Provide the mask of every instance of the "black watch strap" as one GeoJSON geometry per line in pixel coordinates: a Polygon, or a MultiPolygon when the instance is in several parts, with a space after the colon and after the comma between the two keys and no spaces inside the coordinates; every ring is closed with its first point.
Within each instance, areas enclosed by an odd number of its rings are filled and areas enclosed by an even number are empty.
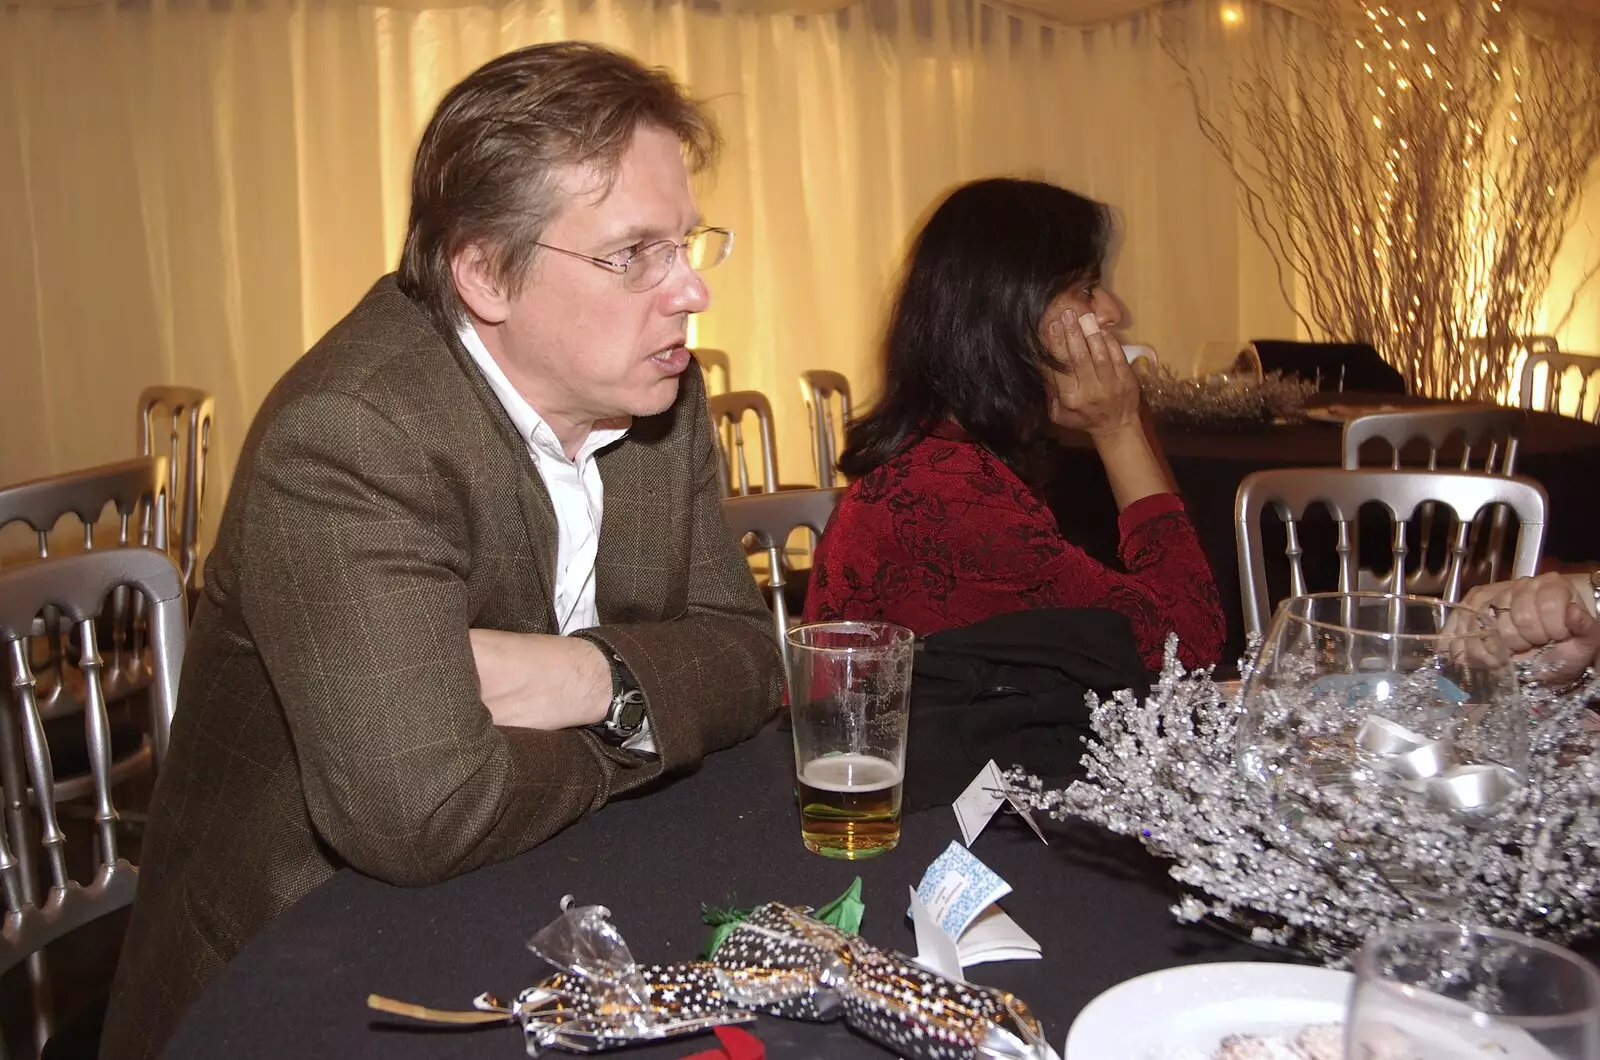
{"type": "Polygon", "coordinates": [[[646,717],[644,695],[626,662],[604,640],[586,631],[577,631],[570,635],[589,641],[602,651],[609,664],[612,684],[610,705],[605,719],[590,727],[619,744],[637,734],[643,726],[646,717]]]}

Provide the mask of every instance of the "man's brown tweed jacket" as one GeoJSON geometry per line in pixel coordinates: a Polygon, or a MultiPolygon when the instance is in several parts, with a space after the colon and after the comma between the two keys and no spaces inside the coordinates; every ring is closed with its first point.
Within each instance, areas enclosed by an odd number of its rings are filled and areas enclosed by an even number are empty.
{"type": "Polygon", "coordinates": [[[597,635],[621,654],[643,688],[659,758],[647,761],[588,733],[497,728],[481,701],[467,632],[474,627],[551,634],[556,531],[553,508],[524,442],[457,338],[444,333],[387,277],[284,376],[260,409],[244,445],[190,634],[170,748],[156,787],[135,905],[101,1044],[105,1060],[158,1057],[186,1008],[236,951],[284,909],[345,866],[398,885],[426,885],[525,851],[608,800],[754,734],[780,703],[781,671],[768,612],[720,512],[712,435],[700,372],[692,365],[670,410],[635,422],[627,438],[599,456],[607,497],[596,568],[597,635]]]}

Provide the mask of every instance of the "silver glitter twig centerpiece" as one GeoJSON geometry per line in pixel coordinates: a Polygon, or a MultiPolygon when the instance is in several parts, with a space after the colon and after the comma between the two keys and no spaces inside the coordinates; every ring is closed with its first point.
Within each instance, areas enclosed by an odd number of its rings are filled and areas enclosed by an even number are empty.
{"type": "MultiPolygon", "coordinates": [[[[1176,638],[1170,638],[1160,680],[1143,703],[1126,691],[1104,701],[1088,696],[1094,737],[1087,739],[1087,779],[1055,791],[1019,769],[1006,774],[1023,802],[1059,820],[1076,817],[1139,840],[1152,854],[1173,861],[1168,873],[1189,890],[1172,910],[1185,923],[1212,917],[1246,931],[1256,943],[1294,948],[1333,965],[1342,964],[1367,935],[1386,924],[1417,919],[1444,919],[1501,928],[1566,943],[1600,928],[1600,771],[1583,721],[1595,680],[1558,693],[1519,680],[1508,708],[1528,718],[1528,756],[1518,784],[1494,787],[1493,799],[1466,812],[1448,798],[1399,797],[1393,784],[1325,783],[1317,776],[1289,771],[1273,787],[1248,780],[1240,764],[1241,699],[1226,699],[1207,673],[1186,674],[1176,659],[1176,638]]],[[[1410,732],[1377,726],[1364,737],[1387,753],[1427,752],[1447,764],[1452,751],[1447,745],[1417,744],[1410,732]]]]}
{"type": "Polygon", "coordinates": [[[1140,381],[1146,403],[1157,420],[1171,425],[1199,427],[1258,424],[1264,425],[1275,419],[1299,414],[1307,399],[1318,390],[1314,382],[1275,373],[1263,375],[1222,375],[1195,379],[1179,378],[1164,367],[1153,372],[1141,372],[1140,381]]]}

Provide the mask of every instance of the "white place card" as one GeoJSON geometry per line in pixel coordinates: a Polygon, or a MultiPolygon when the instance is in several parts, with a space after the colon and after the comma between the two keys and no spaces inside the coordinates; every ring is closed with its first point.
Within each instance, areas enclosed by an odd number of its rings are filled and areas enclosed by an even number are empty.
{"type": "Polygon", "coordinates": [[[1041,945],[993,903],[1011,891],[1010,885],[958,843],[952,842],[928,869],[918,887],[913,889],[910,911],[918,947],[918,963],[944,976],[959,979],[962,967],[990,961],[1040,959],[1041,945]]]}
{"type": "Polygon", "coordinates": [[[1048,845],[1048,840],[1028,809],[1012,793],[995,761],[990,759],[952,805],[965,844],[970,847],[1002,805],[1009,803],[1040,839],[1048,845]]]}
{"type": "Polygon", "coordinates": [[[917,948],[916,962],[930,971],[955,981],[962,981],[958,943],[939,927],[917,893],[916,888],[908,888],[910,895],[910,905],[917,948]]]}

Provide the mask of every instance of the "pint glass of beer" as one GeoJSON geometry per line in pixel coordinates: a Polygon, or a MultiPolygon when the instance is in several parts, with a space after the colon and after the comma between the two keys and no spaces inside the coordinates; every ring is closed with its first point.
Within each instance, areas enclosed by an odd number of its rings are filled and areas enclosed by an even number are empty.
{"type": "Polygon", "coordinates": [[[808,849],[824,856],[854,860],[874,856],[894,848],[900,837],[902,792],[914,637],[910,630],[892,624],[875,622],[825,622],[799,626],[787,634],[790,663],[790,699],[803,841],[808,849]]]}

